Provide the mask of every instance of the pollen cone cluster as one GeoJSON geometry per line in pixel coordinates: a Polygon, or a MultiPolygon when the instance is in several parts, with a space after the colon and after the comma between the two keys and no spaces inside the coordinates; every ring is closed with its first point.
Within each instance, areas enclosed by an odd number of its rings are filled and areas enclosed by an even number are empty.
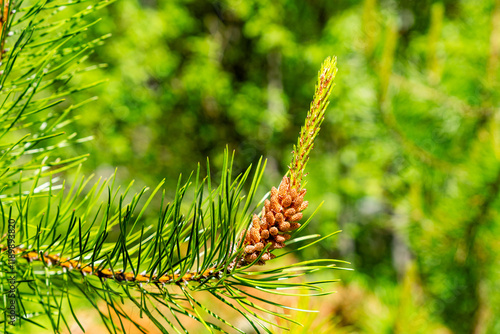
{"type": "Polygon", "coordinates": [[[3,5],[3,11],[0,15],[0,40],[1,38],[0,46],[1,50],[0,55],[0,60],[1,60],[4,49],[4,38],[6,37],[6,33],[4,36],[4,31],[3,31],[9,17],[9,1],[5,0],[2,1],[3,5]]]}
{"type": "Polygon", "coordinates": [[[245,253],[244,262],[250,263],[256,260],[267,245],[270,244],[266,251],[257,263],[263,265],[266,261],[275,257],[270,251],[274,249],[279,249],[285,247],[285,241],[290,239],[290,233],[300,227],[299,221],[303,216],[302,211],[307,208],[308,202],[303,200],[307,189],[299,190],[291,187],[289,178],[284,176],[278,189],[272,187],[270,200],[266,200],[260,217],[254,214],[252,221],[252,226],[247,232],[245,238],[245,253]]]}

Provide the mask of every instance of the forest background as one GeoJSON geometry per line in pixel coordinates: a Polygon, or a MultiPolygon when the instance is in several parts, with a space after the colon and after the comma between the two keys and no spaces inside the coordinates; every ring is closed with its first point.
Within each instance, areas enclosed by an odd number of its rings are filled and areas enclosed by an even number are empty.
{"type": "Polygon", "coordinates": [[[221,165],[225,146],[235,151],[235,175],[263,156],[269,160],[261,188],[270,189],[287,170],[290,154],[313,92],[318,67],[327,56],[337,55],[339,69],[329,108],[308,167],[307,185],[309,200],[315,207],[325,201],[310,225],[311,232],[325,234],[341,228],[343,232],[298,255],[303,258],[330,257],[350,261],[354,271],[334,273],[343,280],[335,285],[336,295],[304,301],[321,313],[307,315],[310,328],[325,332],[352,333],[500,333],[499,255],[500,127],[499,103],[500,1],[429,1],[233,0],[119,0],[95,14],[103,19],[88,29],[89,38],[113,33],[89,58],[96,67],[70,84],[107,79],[101,85],[74,95],[79,101],[97,95],[99,99],[81,108],[78,121],[68,126],[95,139],[66,149],[69,156],[91,153],[83,168],[84,173],[108,177],[117,167],[117,179],[124,184],[135,178],[134,188],[155,184],[166,177],[166,189],[174,192],[179,173],[187,174],[210,156],[214,173],[221,165]]]}

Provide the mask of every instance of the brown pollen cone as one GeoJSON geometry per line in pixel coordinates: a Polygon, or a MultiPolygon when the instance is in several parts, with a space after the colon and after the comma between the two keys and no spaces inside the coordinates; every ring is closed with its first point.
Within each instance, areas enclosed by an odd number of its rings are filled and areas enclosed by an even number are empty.
{"type": "Polygon", "coordinates": [[[266,261],[275,257],[270,251],[274,249],[279,249],[285,247],[285,241],[291,238],[290,233],[300,227],[299,221],[302,217],[301,211],[305,210],[308,206],[308,202],[304,201],[305,189],[299,191],[290,185],[290,178],[284,176],[278,189],[272,187],[270,199],[265,201],[264,207],[260,216],[254,215],[252,219],[252,226],[247,232],[244,240],[245,250],[244,262],[250,263],[259,257],[261,252],[266,245],[270,244],[266,253],[262,254],[258,264],[265,264],[266,261]]]}
{"type": "Polygon", "coordinates": [[[7,24],[7,21],[9,17],[9,1],[5,0],[1,3],[3,3],[3,11],[0,12],[0,60],[1,60],[3,56],[4,50],[5,37],[8,35],[3,31],[7,24]]]}

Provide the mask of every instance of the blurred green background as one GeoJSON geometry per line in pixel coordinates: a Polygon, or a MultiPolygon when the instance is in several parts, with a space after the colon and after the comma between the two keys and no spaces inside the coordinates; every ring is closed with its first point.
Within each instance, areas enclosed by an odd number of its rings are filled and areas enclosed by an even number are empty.
{"type": "Polygon", "coordinates": [[[330,257],[351,261],[354,272],[332,273],[343,281],[333,287],[340,292],[335,297],[321,301],[323,325],[310,325],[318,332],[361,333],[500,333],[500,217],[500,120],[499,109],[500,1],[439,1],[227,0],[119,0],[98,14],[103,20],[89,29],[89,38],[113,34],[91,57],[92,64],[106,63],[78,80],[108,80],[105,84],[81,94],[98,95],[100,99],[80,111],[81,117],[74,126],[81,136],[93,135],[95,140],[71,148],[73,154],[92,153],[83,167],[87,174],[109,175],[117,166],[120,181],[136,180],[136,187],[154,186],[164,177],[173,194],[179,173],[187,174],[210,157],[216,174],[226,145],[235,150],[236,171],[242,171],[263,156],[269,160],[262,192],[279,183],[291,158],[291,152],[312,97],[320,64],[329,55],[337,56],[339,70],[330,105],[308,167],[307,188],[312,209],[325,202],[308,232],[325,234],[341,228],[344,232],[301,255],[305,258],[330,257]]]}

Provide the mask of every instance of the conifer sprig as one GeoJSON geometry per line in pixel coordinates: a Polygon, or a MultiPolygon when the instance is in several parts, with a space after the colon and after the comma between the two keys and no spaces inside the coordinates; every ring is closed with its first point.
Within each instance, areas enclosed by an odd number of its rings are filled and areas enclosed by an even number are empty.
{"type": "Polygon", "coordinates": [[[96,98],[79,101],[72,97],[79,92],[95,86],[102,82],[79,84],[74,82],[73,78],[96,67],[83,65],[94,47],[108,36],[104,36],[93,40],[87,40],[84,34],[88,27],[96,22],[88,23],[93,12],[109,4],[108,0],[82,0],[67,8],[68,3],[63,0],[45,1],[9,1],[5,0],[0,2],[2,6],[0,48],[1,55],[0,80],[0,179],[1,191],[0,198],[5,201],[20,200],[29,193],[28,189],[32,187],[36,196],[46,196],[57,187],[61,187],[55,174],[76,167],[87,158],[87,154],[68,158],[64,157],[61,148],[88,140],[91,138],[80,138],[66,127],[75,120],[74,111],[96,98]]]}
{"type": "Polygon", "coordinates": [[[309,154],[314,146],[314,140],[318,133],[324,118],[324,114],[329,102],[329,96],[334,85],[333,81],[337,72],[337,62],[336,57],[328,57],[323,63],[318,75],[318,83],[316,87],[315,93],[308,112],[305,123],[301,130],[297,144],[294,148],[292,161],[289,167],[290,173],[290,187],[298,190],[303,186],[302,181],[304,174],[305,167],[309,158],[309,154]]]}
{"type": "MultiPolygon", "coordinates": [[[[273,308],[286,306],[270,300],[253,300],[247,289],[258,289],[267,293],[285,295],[283,288],[295,289],[311,295],[330,294],[321,290],[322,284],[334,281],[329,279],[311,282],[293,280],[319,270],[344,269],[336,266],[337,260],[329,259],[307,261],[262,271],[248,270],[253,263],[236,266],[237,260],[243,253],[237,241],[238,232],[250,218],[250,206],[263,173],[265,162],[256,166],[250,190],[245,196],[242,192],[243,185],[249,178],[251,169],[232,179],[232,160],[226,151],[222,176],[216,188],[212,188],[210,175],[200,180],[200,170],[190,176],[184,185],[180,181],[174,200],[168,203],[163,192],[157,226],[147,224],[141,214],[150,208],[151,199],[157,194],[162,184],[157,187],[141,208],[139,204],[147,189],[134,195],[129,203],[124,202],[130,187],[122,191],[116,189],[114,177],[101,183],[97,182],[83,199],[79,198],[87,181],[82,180],[67,193],[61,190],[52,200],[58,204],[37,213],[30,208],[34,194],[28,194],[25,220],[15,209],[5,210],[3,219],[16,218],[20,230],[27,230],[18,241],[16,251],[18,276],[23,280],[18,291],[22,291],[16,300],[21,311],[20,319],[41,325],[37,319],[42,315],[49,319],[55,332],[72,317],[78,323],[78,315],[73,303],[85,298],[99,314],[110,332],[120,329],[121,322],[112,322],[115,317],[133,322],[122,307],[123,300],[130,300],[164,332],[170,332],[168,327],[178,332],[182,327],[182,317],[186,316],[208,326],[209,332],[225,332],[221,323],[240,332],[245,332],[226,321],[224,313],[208,309],[194,292],[208,293],[241,314],[257,332],[262,328],[269,332],[261,313],[268,313],[294,323],[287,315],[268,310],[266,304],[273,308]],[[38,301],[38,305],[45,307],[45,312],[40,314],[33,311],[33,301],[38,301]],[[162,305],[170,310],[178,326],[157,306],[162,305]],[[185,200],[187,190],[194,190],[194,197],[190,203],[185,200]],[[206,318],[197,312],[201,308],[212,316],[206,318]],[[109,311],[105,313],[98,307],[104,301],[109,311]],[[182,290],[182,294],[172,294],[172,286],[182,290]],[[101,202],[99,198],[104,194],[108,188],[108,198],[101,202]],[[109,235],[114,231],[120,231],[117,240],[109,235]],[[75,297],[73,287],[80,290],[75,297]],[[49,225],[44,216],[51,216],[49,225]],[[71,309],[71,314],[65,314],[66,309],[71,309]],[[186,299],[192,302],[186,306],[186,299]]],[[[323,239],[316,234],[292,240],[296,242],[314,240],[298,249],[303,249],[323,239]]],[[[0,246],[0,273],[5,272],[7,249],[0,246]]]]}
{"type": "Polygon", "coordinates": [[[290,177],[284,176],[278,188],[272,187],[271,192],[271,198],[266,200],[260,216],[254,215],[252,219],[252,226],[247,230],[244,241],[246,254],[243,260],[244,264],[252,263],[258,260],[256,264],[263,264],[276,256],[270,252],[275,249],[280,249],[285,246],[285,242],[291,238],[291,232],[298,229],[301,225],[298,221],[303,217],[302,211],[306,209],[309,201],[303,201],[306,191],[301,184],[307,162],[309,158],[309,154],[314,145],[313,141],[319,132],[325,111],[329,103],[329,98],[337,70],[335,57],[328,57],[323,63],[318,75],[318,84],[304,125],[301,130],[298,143],[294,148],[292,161],[290,167],[290,177]]]}
{"type": "MultiPolygon", "coordinates": [[[[59,172],[78,166],[87,156],[61,158],[61,148],[82,141],[76,134],[63,132],[64,126],[73,121],[73,111],[90,101],[63,103],[63,99],[100,82],[72,86],[70,82],[73,77],[92,68],[83,65],[89,54],[108,35],[92,40],[85,39],[93,12],[109,4],[109,0],[78,0],[69,12],[62,11],[69,3],[62,0],[3,1],[10,9],[2,18],[1,35],[6,47],[0,78],[0,219],[0,292],[5,295],[11,285],[7,279],[9,251],[15,254],[17,282],[15,297],[17,322],[14,329],[20,332],[33,325],[55,332],[70,331],[70,321],[74,320],[83,331],[86,324],[79,321],[79,311],[75,306],[87,301],[94,308],[109,332],[126,332],[124,320],[145,331],[125,310],[123,303],[130,302],[162,332],[187,332],[183,322],[188,318],[196,320],[210,332],[246,332],[228,321],[225,312],[212,310],[196,293],[207,293],[245,318],[256,332],[270,332],[270,315],[294,323],[290,315],[273,310],[286,307],[275,301],[254,296],[251,289],[284,296],[287,289],[303,291],[311,295],[330,294],[318,290],[332,279],[309,282],[296,278],[321,270],[340,269],[333,259],[316,259],[260,271],[248,268],[257,262],[265,260],[268,250],[282,247],[290,232],[299,226],[298,222],[307,204],[303,199],[306,189],[291,186],[292,181],[286,176],[279,187],[272,189],[270,199],[265,202],[262,217],[273,215],[275,227],[269,225],[269,234],[275,243],[266,244],[258,255],[249,257],[240,234],[252,219],[254,200],[266,163],[261,160],[250,177],[251,166],[242,175],[232,176],[232,158],[226,151],[220,180],[212,182],[209,165],[206,179],[200,176],[200,168],[183,184],[180,177],[174,198],[169,199],[160,191],[163,181],[146,197],[147,187],[135,194],[131,194],[131,185],[122,190],[113,178],[94,181],[79,176],[71,185],[61,180],[59,172]],[[157,217],[150,217],[155,197],[161,202],[157,217]],[[12,241],[6,232],[12,221],[17,233],[12,241]],[[244,184],[251,179],[250,191],[244,193],[244,184]],[[16,245],[14,250],[2,247],[12,242],[16,245]],[[192,201],[186,194],[193,190],[192,201]]],[[[297,150],[299,159],[291,177],[302,176],[305,162],[320,124],[333,77],[331,65],[324,65],[307,127],[314,133],[302,135],[297,150]]],[[[304,249],[327,237],[312,235],[292,239],[290,243],[310,242],[297,249],[304,249]]],[[[0,323],[4,333],[12,329],[4,316],[0,323]]],[[[6,315],[9,303],[4,297],[1,314],[6,315]]]]}

